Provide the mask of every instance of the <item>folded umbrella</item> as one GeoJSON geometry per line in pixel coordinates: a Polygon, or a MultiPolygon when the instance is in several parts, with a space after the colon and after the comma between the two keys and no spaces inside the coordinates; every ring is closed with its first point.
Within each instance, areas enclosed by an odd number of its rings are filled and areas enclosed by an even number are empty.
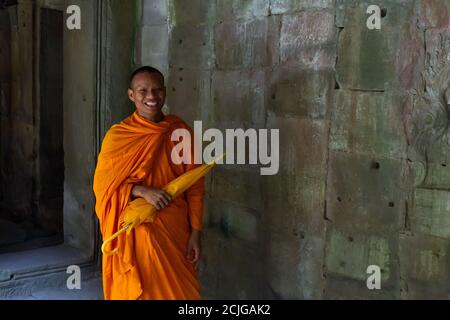
{"type": "MultiPolygon", "coordinates": [[[[138,198],[130,202],[129,202],[122,215],[122,218],[119,222],[120,230],[115,233],[104,242],[101,249],[104,254],[108,256],[115,254],[118,250],[118,247],[108,252],[106,249],[106,245],[126,231],[128,235],[134,227],[142,223],[153,222],[156,215],[157,209],[143,198],[138,198]]],[[[183,174],[167,184],[163,189],[165,191],[171,195],[172,199],[174,199],[192,186],[197,181],[209,172],[224,155],[222,156],[211,162],[212,163],[202,165],[183,174]]]]}

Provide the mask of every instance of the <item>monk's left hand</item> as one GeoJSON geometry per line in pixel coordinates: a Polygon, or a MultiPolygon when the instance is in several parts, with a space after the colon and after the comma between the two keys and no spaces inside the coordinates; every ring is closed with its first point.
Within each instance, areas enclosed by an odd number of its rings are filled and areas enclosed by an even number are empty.
{"type": "Polygon", "coordinates": [[[200,232],[197,230],[192,230],[189,238],[187,250],[186,255],[186,257],[189,262],[194,264],[194,270],[198,270],[201,249],[200,248],[200,232]]]}

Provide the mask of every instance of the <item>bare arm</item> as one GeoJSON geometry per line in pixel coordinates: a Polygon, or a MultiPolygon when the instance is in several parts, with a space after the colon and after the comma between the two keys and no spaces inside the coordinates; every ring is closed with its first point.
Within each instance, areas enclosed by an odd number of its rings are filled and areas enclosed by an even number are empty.
{"type": "Polygon", "coordinates": [[[188,243],[188,245],[186,255],[187,260],[194,265],[195,270],[198,270],[198,267],[200,259],[201,252],[200,237],[200,231],[192,228],[188,243]]]}

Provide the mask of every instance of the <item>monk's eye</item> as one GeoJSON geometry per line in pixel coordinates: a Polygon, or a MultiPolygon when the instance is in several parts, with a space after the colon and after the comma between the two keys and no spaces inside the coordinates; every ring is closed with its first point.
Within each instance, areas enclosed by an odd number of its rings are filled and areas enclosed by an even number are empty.
{"type": "Polygon", "coordinates": [[[140,94],[144,94],[142,95],[146,94],[146,90],[140,90],[138,91],[140,94]]]}

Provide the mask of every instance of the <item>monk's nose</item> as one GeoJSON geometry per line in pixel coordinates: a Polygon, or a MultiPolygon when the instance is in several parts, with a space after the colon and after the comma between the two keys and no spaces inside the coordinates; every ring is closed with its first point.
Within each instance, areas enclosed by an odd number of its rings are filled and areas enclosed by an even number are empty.
{"type": "Polygon", "coordinates": [[[148,92],[147,97],[149,97],[151,99],[157,98],[158,97],[157,92],[156,92],[152,90],[148,92]]]}

